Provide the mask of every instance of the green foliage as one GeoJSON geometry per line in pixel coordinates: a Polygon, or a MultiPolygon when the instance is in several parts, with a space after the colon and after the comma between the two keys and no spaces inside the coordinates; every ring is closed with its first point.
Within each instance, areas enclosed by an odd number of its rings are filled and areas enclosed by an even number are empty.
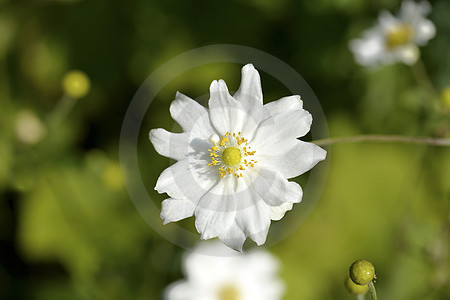
{"type": "MultiPolygon", "coordinates": [[[[415,75],[417,71],[400,64],[372,70],[356,65],[348,49],[348,42],[373,23],[380,9],[396,10],[401,2],[385,0],[374,3],[360,0],[280,1],[257,0],[207,1],[197,5],[182,1],[81,1],[77,0],[29,1],[0,1],[0,222],[1,254],[14,263],[0,263],[0,298],[32,297],[38,299],[160,299],[163,288],[180,277],[182,250],[164,239],[140,215],[127,194],[118,159],[118,147],[122,120],[135,91],[155,69],[183,52],[210,44],[225,43],[254,47],[280,58],[300,73],[314,89],[326,114],[331,137],[371,133],[440,137],[449,136],[449,112],[439,101],[439,92],[450,85],[450,25],[447,0],[432,1],[433,11],[431,18],[437,28],[437,37],[422,51],[422,58],[436,91],[415,75]],[[89,76],[91,89],[88,95],[73,102],[66,102],[61,84],[64,74],[77,68],[89,76]],[[31,130],[42,125],[42,135],[31,141],[17,132],[31,133],[19,117],[24,110],[33,113],[31,130]]],[[[448,299],[448,218],[450,187],[450,158],[448,148],[386,143],[337,144],[328,148],[330,168],[325,189],[311,216],[291,235],[269,249],[283,262],[281,276],[286,283],[286,299],[351,299],[342,283],[349,264],[360,256],[370,259],[377,268],[377,289],[380,299],[448,299]]],[[[190,70],[178,76],[163,74],[158,83],[167,83],[152,103],[141,126],[138,150],[140,172],[156,208],[164,198],[153,190],[159,173],[171,163],[157,155],[147,138],[150,128],[180,129],[170,118],[168,107],[178,91],[206,103],[209,84],[214,79],[224,78],[232,91],[238,88],[241,65],[218,62],[190,70]]],[[[278,80],[262,73],[265,102],[291,94],[278,80]]],[[[180,222],[182,227],[198,237],[192,220],[180,222]]],[[[275,233],[291,225],[280,220],[275,233]]],[[[179,233],[173,224],[164,227],[167,232],[179,233]]],[[[163,226],[157,216],[151,222],[163,226]]],[[[302,210],[302,203],[294,206],[294,210],[302,210]]],[[[307,175],[297,179],[305,183],[307,175]]]]}

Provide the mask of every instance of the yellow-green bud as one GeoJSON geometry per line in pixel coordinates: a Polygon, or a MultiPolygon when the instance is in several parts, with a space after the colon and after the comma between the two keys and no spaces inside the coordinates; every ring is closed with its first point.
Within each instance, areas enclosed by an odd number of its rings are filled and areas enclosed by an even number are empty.
{"type": "Polygon", "coordinates": [[[90,81],[88,76],[84,72],[76,70],[74,70],[67,73],[64,77],[62,83],[63,88],[65,93],[69,96],[76,99],[81,98],[85,96],[89,93],[90,89],[90,81]]]}
{"type": "Polygon", "coordinates": [[[124,180],[122,175],[122,171],[118,162],[110,162],[104,169],[102,175],[102,181],[105,186],[113,190],[119,190],[123,188],[124,184],[124,180]]]}
{"type": "Polygon", "coordinates": [[[350,293],[354,295],[357,295],[366,294],[369,289],[368,285],[360,285],[356,284],[352,281],[350,277],[347,277],[345,281],[345,286],[350,293]]]}
{"type": "Polygon", "coordinates": [[[366,285],[370,283],[375,277],[375,269],[372,263],[366,260],[356,260],[350,267],[349,273],[350,277],[355,284],[362,285],[366,285]]]}
{"type": "Polygon", "coordinates": [[[443,89],[440,96],[442,103],[445,109],[450,109],[450,87],[447,87],[443,89]]]}

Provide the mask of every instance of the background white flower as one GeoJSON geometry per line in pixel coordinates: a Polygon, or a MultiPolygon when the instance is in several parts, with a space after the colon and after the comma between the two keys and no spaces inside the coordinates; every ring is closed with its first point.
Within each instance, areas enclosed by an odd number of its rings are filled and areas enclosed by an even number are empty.
{"type": "Polygon", "coordinates": [[[400,10],[396,17],[386,11],[381,12],[378,19],[378,23],[372,28],[363,33],[363,38],[352,40],[349,45],[350,49],[354,54],[357,62],[362,65],[369,66],[373,66],[383,64],[391,64],[397,62],[401,62],[407,64],[414,64],[420,56],[420,51],[418,47],[426,45],[430,39],[434,37],[436,30],[434,24],[429,20],[424,17],[431,12],[431,7],[429,3],[425,1],[418,3],[407,0],[402,2],[400,10]]]}
{"type": "Polygon", "coordinates": [[[183,269],[186,279],[175,282],[167,287],[164,294],[164,298],[168,300],[247,300],[255,299],[260,300],[267,300],[280,299],[284,293],[284,286],[282,281],[278,278],[277,274],[279,266],[278,260],[269,253],[258,249],[245,254],[241,254],[231,250],[220,243],[214,242],[203,242],[184,257],[183,265],[183,269]]]}
{"type": "Polygon", "coordinates": [[[217,237],[228,246],[240,251],[246,238],[250,237],[259,245],[265,243],[271,220],[280,220],[294,203],[301,202],[302,190],[298,184],[287,180],[308,171],[326,156],[326,151],[315,145],[297,140],[309,131],[312,121],[311,115],[302,108],[302,102],[299,96],[291,96],[263,105],[263,100],[260,77],[253,65],[249,64],[243,67],[241,85],[233,97],[229,93],[224,80],[213,81],[210,88],[209,110],[188,97],[178,93],[170,108],[171,115],[182,127],[184,133],[170,133],[163,129],[150,130],[150,139],[159,154],[179,161],[164,171],[158,179],[155,189],[160,193],[167,193],[171,198],[163,200],[161,216],[165,223],[177,221],[195,215],[196,219],[195,225],[203,240],[217,237]]]}

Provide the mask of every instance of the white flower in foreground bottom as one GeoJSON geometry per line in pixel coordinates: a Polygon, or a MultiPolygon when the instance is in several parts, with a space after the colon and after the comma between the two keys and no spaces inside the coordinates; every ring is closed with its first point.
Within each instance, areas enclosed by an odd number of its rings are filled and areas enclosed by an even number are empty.
{"type": "Polygon", "coordinates": [[[427,44],[429,40],[435,36],[435,25],[430,21],[424,17],[431,12],[431,7],[429,3],[424,1],[417,3],[406,0],[402,4],[399,14],[396,18],[386,10],[380,13],[377,25],[370,29],[364,32],[362,39],[352,40],[349,45],[352,52],[354,52],[355,58],[359,64],[367,66],[373,66],[381,64],[391,64],[397,62],[402,62],[406,64],[414,64],[420,56],[420,52],[418,46],[423,46],[427,44]]]}
{"type": "Polygon", "coordinates": [[[268,300],[281,299],[284,292],[284,286],[281,280],[277,276],[279,264],[277,260],[270,253],[260,250],[252,251],[247,254],[241,254],[227,248],[219,243],[209,242],[203,242],[192,252],[187,254],[184,259],[183,264],[186,280],[181,280],[168,286],[165,291],[165,299],[171,300],[268,300]]]}
{"type": "Polygon", "coordinates": [[[302,190],[299,184],[286,180],[308,171],[326,156],[326,151],[315,145],[297,140],[309,131],[312,120],[311,115],[302,108],[302,102],[299,96],[290,96],[264,105],[259,74],[252,65],[248,64],[242,68],[242,79],[240,87],[233,97],[229,93],[224,80],[213,81],[210,88],[209,110],[183,94],[178,92],[170,107],[171,116],[183,127],[184,133],[172,133],[162,129],[150,130],[150,139],[158,153],[179,161],[162,172],[158,179],[155,189],[160,193],[167,193],[171,198],[162,201],[161,217],[165,223],[177,221],[195,215],[195,225],[203,240],[217,237],[231,248],[241,251],[245,240],[248,236],[259,245],[265,243],[271,220],[280,220],[294,203],[301,202],[302,190]]]}

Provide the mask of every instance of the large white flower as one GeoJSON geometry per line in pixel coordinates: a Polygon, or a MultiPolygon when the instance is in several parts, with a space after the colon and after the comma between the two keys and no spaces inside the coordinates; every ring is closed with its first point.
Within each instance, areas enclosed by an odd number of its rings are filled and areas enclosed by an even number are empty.
{"type": "Polygon", "coordinates": [[[424,17],[431,12],[431,7],[429,3],[425,1],[418,3],[408,0],[403,1],[398,15],[395,17],[390,13],[386,11],[381,12],[378,19],[378,24],[363,33],[363,39],[352,40],[349,45],[358,63],[367,66],[374,66],[382,64],[391,64],[396,62],[400,62],[411,65],[415,63],[420,56],[420,52],[418,46],[423,46],[427,44],[429,40],[435,36],[436,29],[433,23],[424,17]]]}
{"type": "Polygon", "coordinates": [[[155,189],[160,193],[167,193],[171,198],[162,201],[161,217],[165,223],[177,221],[195,215],[195,225],[202,239],[218,238],[231,248],[241,251],[245,240],[248,236],[259,245],[265,243],[271,220],[280,220],[294,203],[300,202],[302,198],[302,189],[298,184],[287,180],[308,171],[327,156],[325,151],[316,145],[297,140],[309,131],[312,121],[311,115],[302,108],[302,102],[299,96],[290,96],[264,105],[259,74],[252,65],[248,64],[242,68],[242,80],[238,91],[231,97],[224,80],[213,81],[210,87],[209,110],[179,92],[170,107],[171,116],[182,126],[184,133],[172,133],[162,129],[150,130],[150,139],[158,153],[179,161],[163,171],[158,180],[155,189]]]}
{"type": "Polygon", "coordinates": [[[238,253],[227,248],[219,243],[209,242],[204,242],[196,247],[193,252],[187,254],[184,258],[183,265],[183,270],[187,279],[173,283],[167,287],[164,294],[164,298],[168,300],[251,300],[255,299],[262,300],[270,300],[281,299],[284,292],[284,285],[277,275],[279,265],[278,260],[269,253],[258,249],[245,254],[238,253]]]}

